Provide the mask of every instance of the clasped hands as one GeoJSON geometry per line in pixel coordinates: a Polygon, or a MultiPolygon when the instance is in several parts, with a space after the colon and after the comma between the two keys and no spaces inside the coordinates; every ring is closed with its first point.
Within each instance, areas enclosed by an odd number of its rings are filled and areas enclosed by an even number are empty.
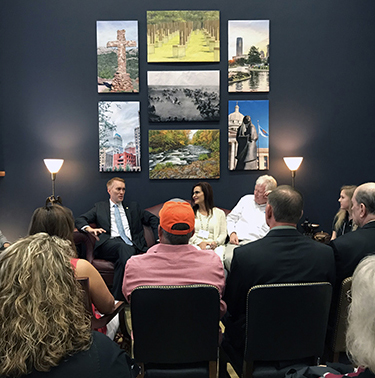
{"type": "Polygon", "coordinates": [[[218,246],[216,242],[214,241],[210,242],[206,242],[202,241],[199,245],[198,243],[199,248],[203,250],[210,249],[214,250],[218,246]]]}

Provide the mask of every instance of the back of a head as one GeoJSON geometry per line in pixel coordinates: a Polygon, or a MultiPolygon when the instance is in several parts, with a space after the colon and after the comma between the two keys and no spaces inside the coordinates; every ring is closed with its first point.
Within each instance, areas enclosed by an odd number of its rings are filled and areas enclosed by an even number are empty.
{"type": "Polygon", "coordinates": [[[277,182],[275,178],[269,175],[263,175],[257,178],[255,185],[265,185],[265,191],[268,192],[272,191],[273,190],[277,187],[277,182]]]}
{"type": "Polygon", "coordinates": [[[73,234],[74,228],[74,219],[71,210],[59,204],[50,204],[36,209],[33,214],[31,220],[29,230],[29,236],[43,231],[51,236],[56,236],[70,241],[74,252],[75,253],[73,234]]]}
{"type": "Polygon", "coordinates": [[[160,226],[163,231],[163,234],[169,243],[175,245],[188,244],[190,238],[193,232],[195,224],[195,214],[190,204],[183,200],[174,199],[166,202],[163,206],[159,213],[160,221],[160,226]]]}
{"type": "Polygon", "coordinates": [[[273,211],[273,215],[276,221],[282,223],[286,223],[297,224],[302,215],[303,207],[303,198],[300,192],[290,186],[286,185],[281,185],[275,189],[269,194],[268,199],[268,204],[272,207],[273,211]]]}
{"type": "Polygon", "coordinates": [[[374,182],[370,182],[361,185],[356,188],[354,197],[358,204],[359,204],[363,203],[365,206],[368,213],[371,214],[375,215],[375,184],[374,182]]]}
{"type": "Polygon", "coordinates": [[[347,349],[356,366],[368,367],[375,374],[375,255],[370,255],[362,260],[356,268],[352,278],[352,285],[351,292],[352,300],[349,308],[348,323],[348,328],[346,336],[346,341],[347,349]]]}
{"type": "Polygon", "coordinates": [[[0,324],[2,324],[2,334],[0,340],[0,376],[15,376],[25,375],[35,368],[41,371],[47,371],[52,367],[58,365],[62,359],[72,353],[89,348],[91,342],[90,319],[86,314],[82,298],[82,292],[76,279],[69,258],[65,252],[69,242],[42,232],[22,239],[13,244],[0,254],[0,324]]]}

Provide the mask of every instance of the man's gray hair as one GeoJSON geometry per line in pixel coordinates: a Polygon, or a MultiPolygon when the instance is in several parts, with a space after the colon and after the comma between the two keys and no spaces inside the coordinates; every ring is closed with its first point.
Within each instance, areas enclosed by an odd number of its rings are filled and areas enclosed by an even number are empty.
{"type": "Polygon", "coordinates": [[[359,205],[360,204],[362,203],[365,205],[367,212],[371,214],[375,214],[375,183],[370,182],[359,186],[355,192],[355,199],[359,205]]]}
{"type": "Polygon", "coordinates": [[[363,259],[358,265],[353,274],[351,293],[352,300],[349,308],[348,321],[348,328],[346,336],[346,341],[347,349],[350,354],[352,360],[356,366],[361,366],[368,367],[373,373],[375,370],[375,279],[375,255],[370,255],[363,259]]]}
{"type": "Polygon", "coordinates": [[[274,177],[273,177],[269,175],[261,175],[256,181],[255,185],[264,185],[265,183],[265,189],[266,193],[268,190],[269,192],[273,190],[277,187],[277,182],[274,177]]]}

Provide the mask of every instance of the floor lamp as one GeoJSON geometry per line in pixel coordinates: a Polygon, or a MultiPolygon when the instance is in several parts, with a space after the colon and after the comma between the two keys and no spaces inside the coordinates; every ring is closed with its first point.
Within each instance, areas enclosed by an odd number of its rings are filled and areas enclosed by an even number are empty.
{"type": "Polygon", "coordinates": [[[64,161],[63,159],[44,159],[44,162],[47,168],[51,174],[52,186],[52,196],[48,197],[46,201],[46,203],[50,202],[53,203],[58,202],[62,204],[61,198],[58,196],[56,199],[55,194],[55,184],[56,176],[59,171],[63,165],[64,161]]]}
{"type": "Polygon", "coordinates": [[[296,172],[302,163],[303,157],[283,157],[284,161],[288,168],[291,172],[292,176],[292,186],[294,189],[295,185],[295,178],[296,172]]]}

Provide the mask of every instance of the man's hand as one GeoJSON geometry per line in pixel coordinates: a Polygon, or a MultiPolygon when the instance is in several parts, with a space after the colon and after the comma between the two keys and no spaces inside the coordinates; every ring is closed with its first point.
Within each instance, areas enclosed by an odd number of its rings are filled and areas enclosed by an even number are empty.
{"type": "Polygon", "coordinates": [[[203,242],[203,241],[198,245],[200,249],[205,250],[210,249],[214,250],[217,246],[217,243],[215,241],[211,242],[203,242]]]}
{"type": "Polygon", "coordinates": [[[209,246],[209,243],[207,242],[203,242],[202,240],[202,242],[198,244],[198,246],[201,250],[205,250],[208,244],[209,246]]]}
{"type": "Polygon", "coordinates": [[[240,245],[239,244],[239,240],[237,235],[236,232],[232,232],[230,235],[230,242],[229,240],[230,244],[240,245]]]}
{"type": "Polygon", "coordinates": [[[94,236],[96,240],[99,240],[98,234],[99,236],[102,233],[106,233],[106,231],[102,228],[93,228],[89,226],[88,225],[85,229],[85,231],[89,233],[94,236]]]}
{"type": "Polygon", "coordinates": [[[212,241],[214,242],[209,243],[211,249],[213,250],[217,248],[217,246],[218,246],[216,241],[212,241]]]}

